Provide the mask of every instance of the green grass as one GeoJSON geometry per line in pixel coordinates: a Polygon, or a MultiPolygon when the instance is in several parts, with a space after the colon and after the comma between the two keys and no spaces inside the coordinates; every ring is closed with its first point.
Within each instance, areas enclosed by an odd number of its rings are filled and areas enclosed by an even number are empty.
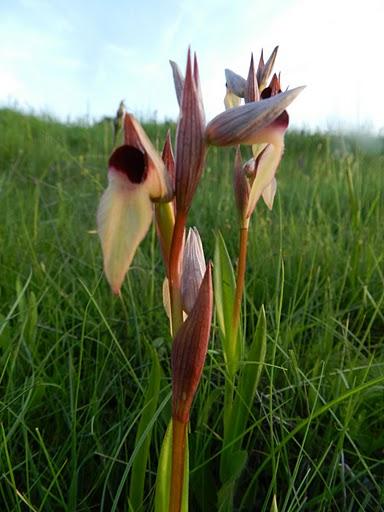
{"type": "MultiPolygon", "coordinates": [[[[123,288],[123,302],[111,295],[102,273],[102,260],[98,238],[94,233],[97,202],[106,184],[106,162],[111,149],[112,131],[108,123],[92,126],[62,125],[51,119],[40,119],[5,110],[0,111],[0,487],[0,511],[127,511],[130,473],[136,459],[135,441],[151,370],[151,348],[155,348],[160,359],[162,375],[145,483],[145,511],[152,507],[158,457],[170,413],[170,338],[161,299],[163,268],[155,233],[152,229],[138,251],[123,288]]],[[[236,511],[270,511],[273,493],[277,495],[279,512],[318,511],[379,511],[384,509],[384,139],[300,133],[289,133],[286,138],[286,152],[278,174],[278,193],[272,213],[259,203],[251,224],[244,319],[247,340],[251,340],[262,303],[267,315],[267,352],[265,368],[243,440],[249,459],[236,488],[236,511]]],[[[219,477],[224,389],[224,367],[217,325],[214,321],[207,363],[191,417],[190,452],[190,511],[216,511],[216,493],[220,487],[219,477]]],[[[190,223],[199,227],[208,259],[213,257],[215,231],[221,230],[234,262],[237,250],[237,223],[232,190],[233,151],[210,149],[205,173],[191,212],[190,223]]],[[[150,136],[161,146],[167,126],[147,125],[150,136]]]]}

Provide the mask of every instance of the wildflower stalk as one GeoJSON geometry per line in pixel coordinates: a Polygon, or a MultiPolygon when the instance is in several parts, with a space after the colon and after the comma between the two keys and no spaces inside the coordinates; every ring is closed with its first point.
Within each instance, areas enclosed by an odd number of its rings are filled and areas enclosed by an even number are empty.
{"type": "Polygon", "coordinates": [[[171,485],[169,509],[169,512],[180,512],[181,508],[182,500],[184,477],[185,458],[186,436],[186,432],[188,423],[184,423],[173,416],[172,421],[173,436],[172,449],[172,462],[171,485]]]}
{"type": "Polygon", "coordinates": [[[183,314],[181,290],[181,265],[184,240],[184,233],[186,221],[186,215],[182,212],[177,212],[175,222],[170,253],[169,268],[169,280],[171,304],[171,316],[172,332],[174,337],[183,322],[183,314]]]}
{"type": "Polygon", "coordinates": [[[238,332],[240,320],[241,306],[244,288],[246,265],[248,233],[248,221],[247,223],[243,223],[240,229],[239,256],[237,271],[236,282],[235,297],[232,316],[232,323],[231,340],[233,344],[237,343],[238,332]]]}
{"type": "MultiPolygon", "coordinates": [[[[241,314],[241,307],[244,289],[246,265],[249,218],[242,222],[240,230],[239,251],[239,257],[237,269],[235,295],[232,314],[232,321],[230,335],[230,341],[229,346],[233,347],[233,352],[236,353],[236,344],[239,343],[238,336],[241,314]]],[[[231,417],[234,386],[234,379],[237,369],[235,367],[226,381],[224,403],[224,430],[227,431],[229,422],[231,421],[231,417]]]]}

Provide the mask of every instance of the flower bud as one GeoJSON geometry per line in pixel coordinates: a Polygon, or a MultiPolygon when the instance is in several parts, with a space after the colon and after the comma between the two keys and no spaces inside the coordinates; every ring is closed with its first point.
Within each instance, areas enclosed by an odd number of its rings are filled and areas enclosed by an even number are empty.
{"type": "MultiPolygon", "coordinates": [[[[249,181],[245,170],[245,166],[243,167],[241,158],[240,147],[238,146],[236,150],[235,162],[234,183],[234,187],[235,199],[236,203],[240,216],[241,220],[245,219],[248,204],[250,188],[249,181]]],[[[253,166],[255,163],[253,160],[253,166]]]]}
{"type": "Polygon", "coordinates": [[[172,403],[172,416],[183,423],[188,423],[192,402],[200,380],[204,365],[207,352],[210,332],[213,300],[213,296],[211,272],[211,264],[209,263],[206,270],[204,278],[201,284],[197,298],[193,308],[190,314],[178,331],[173,342],[172,353],[172,384],[173,388],[172,403]]]}
{"type": "Polygon", "coordinates": [[[191,228],[188,233],[187,239],[185,244],[183,260],[181,283],[181,290],[183,306],[184,311],[188,314],[190,313],[195,303],[206,268],[203,248],[200,236],[198,230],[195,228],[191,228]]]}
{"type": "Polygon", "coordinates": [[[198,70],[196,58],[194,64],[194,69],[192,70],[191,56],[189,50],[188,55],[186,73],[184,84],[180,111],[180,115],[177,126],[176,141],[176,157],[175,162],[176,184],[175,190],[177,211],[186,214],[189,210],[191,203],[203,170],[206,149],[204,137],[205,119],[200,90],[198,70]]]}

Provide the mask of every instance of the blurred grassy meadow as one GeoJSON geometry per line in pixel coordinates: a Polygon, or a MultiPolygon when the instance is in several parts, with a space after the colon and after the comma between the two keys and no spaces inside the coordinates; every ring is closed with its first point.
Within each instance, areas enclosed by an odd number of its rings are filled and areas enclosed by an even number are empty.
{"type": "MultiPolygon", "coordinates": [[[[99,198],[106,184],[106,163],[112,147],[111,123],[63,125],[53,120],[2,109],[0,113],[0,511],[127,511],[131,468],[134,463],[136,434],[149,382],[152,348],[156,349],[161,365],[160,395],[154,416],[152,438],[146,471],[145,510],[152,510],[158,457],[170,413],[169,325],[161,301],[161,286],[164,273],[155,231],[151,230],[138,251],[123,288],[123,300],[113,297],[103,276],[101,252],[95,229],[95,214],[99,198]]],[[[250,457],[236,487],[236,511],[270,511],[273,493],[277,496],[278,512],[317,511],[384,511],[384,137],[297,133],[287,133],[285,154],[278,173],[278,192],[272,213],[260,201],[251,223],[244,316],[246,337],[250,341],[262,303],[267,313],[268,349],[261,382],[243,441],[250,457]]],[[[223,357],[215,318],[206,365],[191,417],[190,452],[190,511],[216,511],[224,390],[223,357]]],[[[209,149],[206,169],[191,212],[190,223],[200,230],[207,258],[213,258],[214,234],[220,229],[235,265],[238,231],[232,188],[233,150],[209,149]]],[[[146,124],[150,137],[161,149],[167,128],[175,135],[175,125],[146,124]]]]}

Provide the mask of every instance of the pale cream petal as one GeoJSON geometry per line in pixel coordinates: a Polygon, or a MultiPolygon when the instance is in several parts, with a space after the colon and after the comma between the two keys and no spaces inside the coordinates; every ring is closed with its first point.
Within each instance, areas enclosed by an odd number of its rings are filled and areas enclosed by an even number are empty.
{"type": "Polygon", "coordinates": [[[171,318],[171,303],[169,286],[169,282],[167,277],[165,277],[163,281],[162,291],[163,303],[164,308],[167,316],[170,320],[171,318]]]}
{"type": "Polygon", "coordinates": [[[273,179],[277,168],[281,159],[283,151],[283,143],[282,140],[280,145],[268,145],[261,156],[257,169],[257,172],[251,188],[248,205],[246,217],[249,217],[252,213],[263,191],[273,179]]]}
{"type": "Polygon", "coordinates": [[[104,260],[104,271],[114,293],[119,294],[122,283],[138,246],[147,232],[152,220],[152,204],[145,185],[131,185],[122,174],[110,171],[109,176],[109,184],[100,201],[97,216],[98,231],[101,241],[104,260]]]}
{"type": "Polygon", "coordinates": [[[241,98],[237,96],[231,91],[227,88],[226,94],[224,98],[224,104],[226,109],[228,109],[239,106],[241,101],[241,98]]]}
{"type": "Polygon", "coordinates": [[[262,195],[264,202],[269,209],[272,210],[275,196],[277,187],[277,183],[276,178],[273,178],[271,182],[265,188],[262,193],[262,195]]]}
{"type": "MultiPolygon", "coordinates": [[[[163,305],[167,316],[169,320],[169,323],[171,336],[173,336],[172,328],[171,307],[171,302],[169,285],[169,281],[167,277],[163,280],[162,292],[163,300],[163,305]]],[[[188,316],[185,312],[184,310],[183,312],[183,321],[185,321],[188,316]]]]}

